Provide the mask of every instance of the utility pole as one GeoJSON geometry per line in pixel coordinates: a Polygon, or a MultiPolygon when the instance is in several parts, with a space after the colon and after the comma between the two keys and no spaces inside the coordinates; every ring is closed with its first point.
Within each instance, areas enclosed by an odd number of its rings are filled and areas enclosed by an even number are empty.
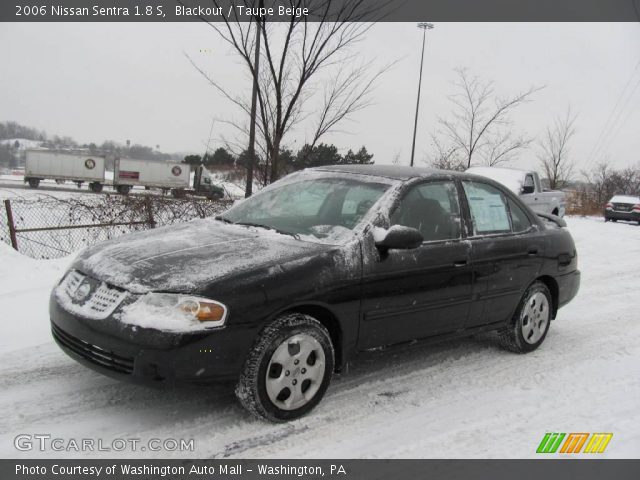
{"type": "Polygon", "coordinates": [[[420,66],[419,80],[417,97],[415,117],[411,156],[410,164],[413,168],[414,164],[415,147],[417,130],[418,120],[419,106],[421,90],[422,75],[423,69],[424,55],[426,39],[426,31],[432,29],[434,26],[430,23],[422,22],[417,24],[418,28],[423,29],[423,35],[422,50],[420,66]]]}
{"type": "MultiPolygon", "coordinates": [[[[260,27],[260,17],[256,17],[256,31],[255,48],[254,61],[253,84],[252,97],[250,115],[250,128],[249,135],[248,160],[247,177],[245,193],[245,198],[251,197],[252,193],[254,166],[256,162],[255,153],[255,136],[256,116],[257,104],[258,82],[259,71],[260,51],[261,36],[260,27]]],[[[263,5],[263,0],[260,0],[259,5],[261,8],[263,5]]]]}

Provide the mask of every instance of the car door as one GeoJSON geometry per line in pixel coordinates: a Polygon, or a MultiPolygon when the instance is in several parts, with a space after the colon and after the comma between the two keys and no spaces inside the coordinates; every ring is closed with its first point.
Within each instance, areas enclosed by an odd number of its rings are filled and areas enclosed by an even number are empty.
{"type": "Polygon", "coordinates": [[[473,303],[466,326],[468,328],[507,321],[515,310],[526,288],[538,275],[542,266],[544,250],[544,239],[540,231],[534,227],[529,214],[524,207],[506,193],[495,186],[478,181],[462,180],[465,197],[465,206],[469,212],[469,218],[472,223],[469,229],[472,233],[469,238],[471,246],[471,259],[474,276],[473,303]]]}
{"type": "Polygon", "coordinates": [[[376,248],[372,237],[366,238],[363,247],[363,291],[358,348],[365,349],[428,337],[457,330],[463,327],[469,311],[472,289],[472,276],[470,266],[470,244],[462,239],[461,212],[458,189],[454,180],[435,180],[420,183],[409,188],[390,215],[390,225],[398,224],[418,229],[423,234],[424,242],[417,249],[380,251],[376,248]]]}

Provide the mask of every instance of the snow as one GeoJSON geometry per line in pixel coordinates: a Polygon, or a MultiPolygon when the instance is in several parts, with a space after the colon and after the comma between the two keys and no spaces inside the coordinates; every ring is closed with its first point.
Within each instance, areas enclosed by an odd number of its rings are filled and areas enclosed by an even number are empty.
{"type": "Polygon", "coordinates": [[[493,167],[472,167],[466,170],[466,173],[468,173],[486,177],[502,184],[517,194],[520,194],[524,180],[525,172],[521,170],[507,168],[493,167]]]}
{"type": "Polygon", "coordinates": [[[516,355],[502,350],[487,338],[472,338],[428,346],[417,344],[402,350],[368,354],[354,363],[348,374],[335,377],[323,401],[310,415],[290,423],[274,425],[252,419],[237,405],[230,388],[192,388],[164,391],[121,383],[87,369],[64,355],[50,338],[47,308],[48,295],[72,259],[45,261],[24,258],[0,243],[0,454],[4,458],[64,457],[253,458],[487,458],[536,457],[535,450],[545,432],[614,432],[610,445],[599,458],[640,458],[640,325],[635,294],[640,288],[640,227],[630,224],[605,224],[601,218],[566,218],[576,240],[583,283],[578,297],[561,311],[542,347],[529,355],[516,355]],[[108,445],[115,438],[181,438],[194,440],[194,452],[133,452],[17,451],[13,439],[22,434],[48,434],[55,438],[72,439],[88,438],[101,439],[108,445]]]}
{"type": "Polygon", "coordinates": [[[622,195],[614,195],[609,202],[612,203],[625,203],[636,204],[640,203],[640,197],[636,196],[622,195]]]}
{"type": "Polygon", "coordinates": [[[189,300],[197,302],[197,297],[155,294],[148,294],[143,296],[135,302],[124,307],[119,319],[124,323],[145,328],[151,328],[163,331],[176,332],[193,332],[205,330],[209,328],[221,326],[221,322],[202,322],[178,309],[178,305],[189,300]]]}

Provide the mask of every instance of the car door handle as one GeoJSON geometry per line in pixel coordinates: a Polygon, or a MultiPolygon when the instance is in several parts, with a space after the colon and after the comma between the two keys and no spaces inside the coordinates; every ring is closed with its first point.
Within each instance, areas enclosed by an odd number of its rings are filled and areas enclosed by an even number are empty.
{"type": "Polygon", "coordinates": [[[527,255],[530,256],[537,256],[539,251],[538,247],[529,247],[527,250],[527,255]]]}
{"type": "Polygon", "coordinates": [[[464,266],[468,264],[468,260],[466,259],[461,259],[463,260],[458,260],[453,262],[453,265],[456,267],[460,267],[464,266]]]}

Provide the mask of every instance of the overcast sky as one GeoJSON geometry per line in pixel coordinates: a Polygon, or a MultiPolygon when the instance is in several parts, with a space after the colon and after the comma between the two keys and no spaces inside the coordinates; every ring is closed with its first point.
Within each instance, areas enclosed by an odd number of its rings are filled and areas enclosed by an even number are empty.
{"type": "MultiPolygon", "coordinates": [[[[0,24],[0,121],[11,120],[46,130],[49,134],[70,135],[80,142],[112,140],[160,146],[161,151],[203,152],[213,118],[239,120],[241,114],[206,82],[184,57],[185,51],[230,90],[240,93],[250,90],[250,83],[238,59],[208,26],[200,23],[161,24],[89,23],[0,24]]],[[[470,73],[495,82],[497,93],[509,95],[533,86],[546,86],[512,116],[518,130],[538,137],[555,116],[563,115],[569,105],[578,116],[571,150],[581,169],[605,156],[618,167],[640,163],[640,24],[462,23],[439,23],[428,33],[416,157],[424,160],[430,148],[430,134],[437,126],[437,118],[449,115],[454,68],[466,67],[470,73]],[[608,120],[613,127],[601,134],[608,120]],[[595,148],[599,138],[603,148],[595,148]],[[594,149],[604,152],[594,157],[594,149]],[[619,99],[618,109],[610,116],[619,99]]],[[[422,32],[412,23],[378,23],[358,46],[364,58],[372,59],[381,66],[398,59],[398,63],[379,81],[374,92],[375,103],[343,126],[345,132],[332,134],[323,139],[344,151],[365,145],[377,163],[391,163],[396,155],[403,164],[409,162],[422,32]]],[[[234,130],[218,121],[214,126],[214,147],[224,138],[233,138],[234,130]]],[[[297,151],[309,133],[301,127],[285,140],[287,146],[297,151]]],[[[535,148],[522,153],[514,166],[535,166],[535,148]]]]}

